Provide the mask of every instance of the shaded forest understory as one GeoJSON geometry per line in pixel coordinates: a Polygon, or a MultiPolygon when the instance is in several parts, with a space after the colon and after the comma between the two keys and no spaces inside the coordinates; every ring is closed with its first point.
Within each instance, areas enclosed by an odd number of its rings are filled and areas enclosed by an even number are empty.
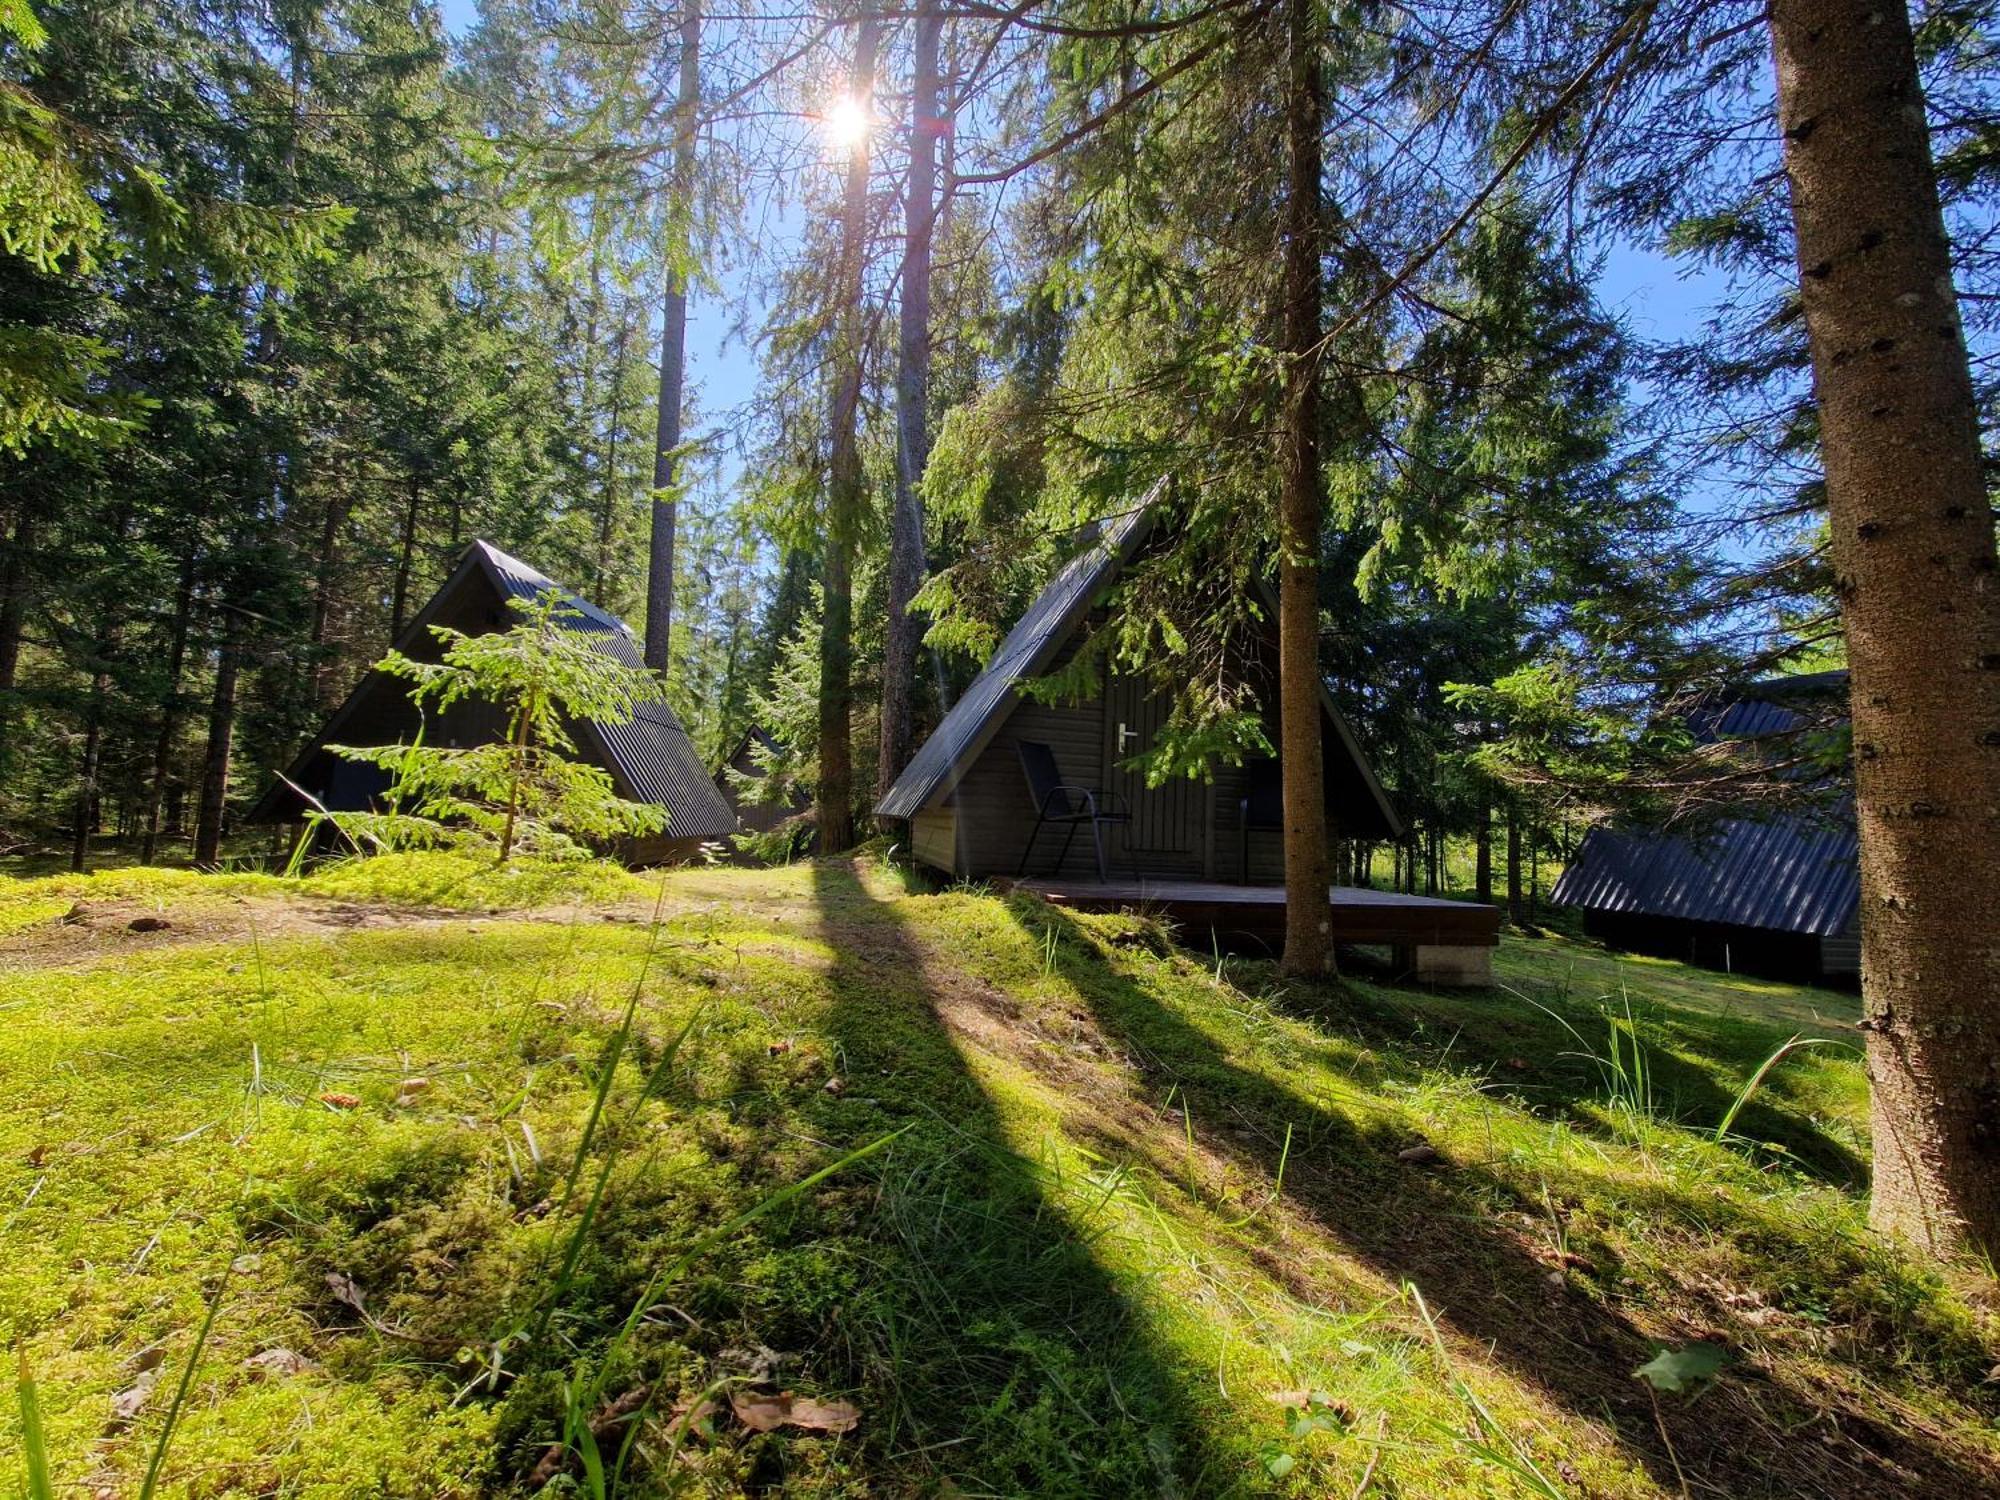
{"type": "Polygon", "coordinates": [[[1552,939],[1505,939],[1499,990],[1449,998],[1368,981],[1283,985],[1265,964],[1189,956],[1138,917],[1082,917],[973,891],[926,892],[872,853],[774,870],[513,869],[435,855],[336,866],[304,882],[142,870],[12,883],[0,898],[0,1311],[38,1381],[59,1481],[135,1491],[212,1312],[162,1466],[163,1494],[476,1494],[590,1480],[545,1454],[581,1400],[609,1466],[628,1432],[634,1493],[892,1494],[1965,1496],[2000,1492],[2000,1332],[1983,1293],[1914,1267],[1865,1230],[1866,1096],[1848,997],[1728,978],[1552,939]],[[1728,1361],[1698,1394],[1655,1392],[1632,1373],[1659,1351],[1716,1345],[1728,1361]],[[1775,1065],[1719,1144],[1713,1137],[1748,1079],[1794,1030],[1829,1039],[1775,1065]],[[784,1190],[892,1135],[804,1193],[784,1190]]]}

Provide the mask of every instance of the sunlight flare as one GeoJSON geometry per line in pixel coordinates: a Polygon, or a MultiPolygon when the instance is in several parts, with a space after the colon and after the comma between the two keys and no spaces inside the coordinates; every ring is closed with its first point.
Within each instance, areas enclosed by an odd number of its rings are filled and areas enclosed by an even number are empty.
{"type": "Polygon", "coordinates": [[[870,100],[863,96],[841,95],[827,107],[822,117],[822,125],[831,146],[840,153],[852,152],[867,143],[875,124],[870,100]]]}

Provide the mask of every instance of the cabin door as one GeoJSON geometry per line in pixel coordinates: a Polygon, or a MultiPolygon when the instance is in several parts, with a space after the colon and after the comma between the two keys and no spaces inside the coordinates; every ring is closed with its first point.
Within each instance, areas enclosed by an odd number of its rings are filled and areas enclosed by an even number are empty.
{"type": "Polygon", "coordinates": [[[1206,819],[1208,788],[1200,782],[1179,776],[1155,787],[1148,787],[1143,772],[1125,768],[1130,759],[1152,748],[1169,715],[1169,705],[1140,678],[1112,677],[1107,695],[1105,786],[1125,798],[1133,813],[1129,848],[1142,874],[1200,875],[1204,861],[1203,835],[1206,819]]]}

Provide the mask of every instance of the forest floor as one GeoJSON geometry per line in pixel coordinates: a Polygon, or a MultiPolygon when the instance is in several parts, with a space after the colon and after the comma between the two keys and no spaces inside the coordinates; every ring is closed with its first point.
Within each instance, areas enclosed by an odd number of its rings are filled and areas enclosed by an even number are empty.
{"type": "MultiPolygon", "coordinates": [[[[895,1495],[1949,1497],[2000,1494],[2000,1315],[1987,1277],[1924,1269],[1865,1230],[1866,1093],[1847,996],[1704,973],[1555,939],[1508,938],[1494,991],[1441,993],[1368,981],[1287,985],[1266,964],[1177,951],[1154,924],[962,889],[936,893],[870,854],[773,870],[492,869],[440,855],[347,864],[304,881],[137,870],[0,883],[0,1333],[21,1350],[59,1494],[168,1495],[459,1496],[506,1493],[895,1495]],[[1759,1066],[1798,1031],[1826,1041],[1786,1053],[1716,1137],[1759,1066]]],[[[26,1474],[22,1420],[0,1407],[0,1489],[26,1474]]]]}

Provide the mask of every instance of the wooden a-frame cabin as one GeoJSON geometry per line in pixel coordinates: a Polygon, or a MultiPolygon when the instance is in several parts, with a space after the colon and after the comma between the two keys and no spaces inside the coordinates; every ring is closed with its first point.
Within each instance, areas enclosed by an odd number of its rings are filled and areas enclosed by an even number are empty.
{"type": "MultiPolygon", "coordinates": [[[[490,702],[470,698],[422,719],[408,698],[408,684],[371,669],[251,811],[247,821],[269,823],[301,820],[307,809],[299,788],[332,811],[367,811],[387,788],[387,773],[377,766],[345,760],[328,750],[329,744],[388,745],[412,740],[420,728],[431,743],[462,746],[484,743],[505,732],[502,712],[490,702]]],[[[581,757],[609,772],[621,798],[665,806],[671,818],[665,834],[624,841],[618,854],[633,864],[667,863],[692,858],[703,844],[737,832],[737,818],[700,759],[683,725],[667,703],[640,704],[631,722],[611,725],[582,720],[569,726],[581,757]]],[[[396,649],[418,660],[436,661],[441,652],[430,626],[447,626],[471,635],[505,628],[511,623],[510,599],[533,600],[553,590],[570,607],[565,624],[629,667],[644,665],[638,642],[626,624],[482,539],[468,546],[449,575],[394,643],[396,649]]]]}
{"type": "MultiPolygon", "coordinates": [[[[1109,593],[1126,568],[1158,539],[1163,510],[1157,493],[1106,525],[1055,575],[875,808],[880,817],[909,820],[916,859],[957,878],[1012,880],[1057,901],[1084,908],[1153,907],[1224,939],[1269,948],[1281,943],[1285,913],[1277,762],[1212,763],[1203,778],[1175,778],[1151,788],[1130,762],[1151,747],[1167,721],[1168,703],[1143,679],[1104,671],[1095,692],[1079,701],[1048,705],[1027,695],[1023,685],[1069,665],[1091,625],[1107,618],[1109,593]]],[[[1329,891],[1335,941],[1389,946],[1422,978],[1444,983],[1484,983],[1500,919],[1494,907],[1346,887],[1329,891]]],[[[1321,686],[1327,815],[1332,836],[1373,840],[1396,838],[1403,826],[1348,724],[1321,686]]],[[[1264,708],[1270,742],[1276,745],[1275,608],[1268,608],[1271,631],[1243,668],[1264,708]]]]}

